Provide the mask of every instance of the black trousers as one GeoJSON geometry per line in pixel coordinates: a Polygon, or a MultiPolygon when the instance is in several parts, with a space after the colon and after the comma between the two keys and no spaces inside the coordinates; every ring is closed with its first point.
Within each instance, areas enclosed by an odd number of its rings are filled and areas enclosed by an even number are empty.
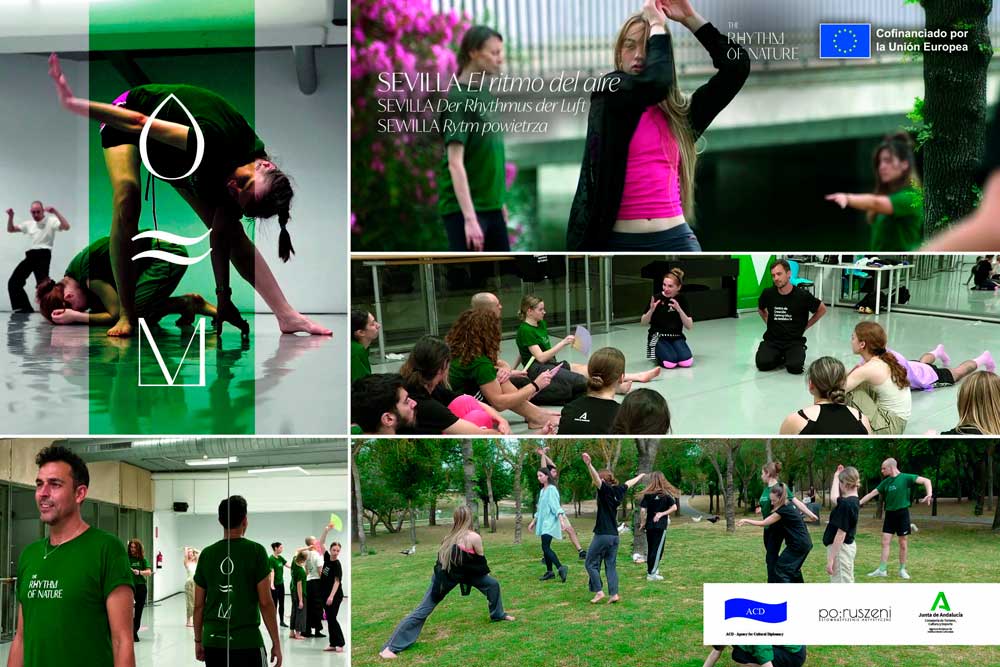
{"type": "Polygon", "coordinates": [[[324,601],[322,597],[321,582],[318,578],[306,582],[307,586],[306,595],[307,628],[306,632],[309,634],[316,632],[322,632],[322,621],[323,605],[324,601]]]}
{"type": "Polygon", "coordinates": [[[269,664],[265,647],[241,649],[233,648],[205,647],[205,667],[268,667],[269,664]]]}
{"type": "Polygon", "coordinates": [[[276,583],[273,590],[270,592],[277,611],[277,617],[280,624],[284,624],[284,611],[285,591],[285,587],[283,583],[276,583]]]}
{"type": "Polygon", "coordinates": [[[144,584],[137,584],[134,588],[134,601],[133,634],[137,637],[141,623],[141,619],[147,596],[147,586],[144,584]]]}
{"type": "Polygon", "coordinates": [[[554,566],[557,569],[563,567],[551,545],[554,536],[546,534],[541,535],[541,541],[543,554],[547,571],[551,572],[554,566]]]}
{"type": "Polygon", "coordinates": [[[786,548],[779,556],[776,561],[774,567],[775,575],[778,583],[804,583],[804,579],[802,574],[801,569],[810,551],[796,551],[786,548]]]}
{"type": "Polygon", "coordinates": [[[789,374],[802,374],[805,362],[806,350],[805,339],[800,341],[790,342],[778,342],[765,340],[760,343],[756,355],[756,367],[762,371],[770,371],[784,365],[789,374]]]}
{"type": "MultiPolygon", "coordinates": [[[[483,232],[484,240],[483,251],[492,251],[509,252],[510,248],[508,232],[501,209],[491,211],[475,211],[483,232]]],[[[443,216],[443,221],[448,239],[449,251],[462,252],[469,252],[466,241],[464,227],[464,215],[460,212],[443,216]]]]}
{"type": "Polygon", "coordinates": [[[33,312],[32,302],[26,293],[24,287],[29,276],[34,273],[36,284],[48,278],[51,259],[51,251],[47,249],[34,249],[26,251],[24,259],[17,265],[8,282],[8,291],[12,309],[16,312],[33,312]]]}
{"type": "Polygon", "coordinates": [[[328,632],[329,646],[334,647],[344,647],[346,643],[344,634],[337,618],[339,610],[344,598],[341,594],[334,597],[332,605],[325,605],[325,610],[328,627],[328,632]]]}
{"type": "Polygon", "coordinates": [[[775,566],[779,556],[783,542],[783,532],[778,528],[772,526],[764,530],[763,537],[765,549],[765,559],[768,583],[778,583],[779,580],[775,571],[775,566]]]}

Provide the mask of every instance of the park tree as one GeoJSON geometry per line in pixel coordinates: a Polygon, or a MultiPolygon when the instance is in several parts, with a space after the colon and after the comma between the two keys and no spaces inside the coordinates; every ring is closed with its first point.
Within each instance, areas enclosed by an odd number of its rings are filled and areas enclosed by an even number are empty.
{"type": "Polygon", "coordinates": [[[702,449],[705,457],[711,464],[717,475],[719,486],[723,490],[725,502],[726,530],[731,533],[735,532],[735,503],[734,472],[735,458],[742,445],[742,441],[729,439],[731,440],[708,440],[703,442],[702,449]]]}
{"type": "Polygon", "coordinates": [[[484,520],[487,524],[491,533],[496,533],[499,510],[499,501],[510,495],[513,481],[499,441],[494,439],[473,441],[473,450],[476,467],[476,481],[475,488],[478,496],[484,503],[484,520]]]}
{"type": "Polygon", "coordinates": [[[927,41],[939,45],[963,45],[966,51],[923,50],[924,97],[911,116],[923,123],[918,139],[924,153],[923,169],[924,185],[925,231],[928,236],[967,215],[977,207],[979,194],[974,186],[979,160],[984,153],[987,119],[987,72],[993,53],[988,30],[988,18],[992,8],[992,0],[905,0],[907,4],[920,4],[925,12],[925,26],[928,31],[940,30],[950,35],[955,31],[965,31],[965,36],[927,41]]]}
{"type": "Polygon", "coordinates": [[[537,445],[529,441],[517,439],[518,440],[501,441],[500,448],[502,455],[507,463],[511,466],[512,474],[512,492],[515,508],[514,544],[520,544],[522,539],[522,524],[523,520],[522,507],[523,482],[522,477],[525,461],[537,445]]]}
{"type": "MultiPolygon", "coordinates": [[[[660,444],[660,439],[643,439],[635,439],[635,446],[637,453],[637,474],[645,474],[653,471],[653,465],[656,460],[660,444]]],[[[633,542],[632,553],[646,557],[648,549],[645,531],[639,529],[639,512],[633,512],[632,525],[633,542]]]]}
{"type": "Polygon", "coordinates": [[[351,446],[351,467],[350,472],[352,483],[352,490],[351,519],[358,545],[358,555],[367,555],[366,538],[364,527],[364,507],[363,503],[361,481],[356,461],[359,452],[364,441],[359,440],[353,442],[351,446]]]}
{"type": "Polygon", "coordinates": [[[382,441],[372,447],[377,447],[380,468],[387,485],[395,491],[404,501],[409,517],[411,542],[416,545],[416,509],[424,500],[426,495],[432,486],[431,481],[440,471],[440,461],[441,449],[439,441],[427,439],[382,441]]]}
{"type": "Polygon", "coordinates": [[[466,505],[470,508],[473,519],[474,530],[479,531],[478,510],[478,504],[476,495],[474,491],[475,467],[473,452],[473,440],[465,439],[461,441],[462,453],[464,489],[464,494],[466,505]]]}

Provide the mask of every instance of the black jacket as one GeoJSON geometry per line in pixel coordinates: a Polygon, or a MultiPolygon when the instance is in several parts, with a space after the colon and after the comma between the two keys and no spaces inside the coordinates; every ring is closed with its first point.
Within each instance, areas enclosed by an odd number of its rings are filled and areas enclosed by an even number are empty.
{"type": "Polygon", "coordinates": [[[447,572],[436,560],[432,581],[431,597],[436,602],[440,602],[456,583],[462,586],[462,595],[468,595],[472,583],[479,580],[490,572],[485,556],[464,552],[457,545],[452,547],[451,560],[451,567],[447,572]]]}
{"type": "MultiPolygon", "coordinates": [[[[630,143],[643,113],[666,98],[675,85],[673,54],[670,33],[650,37],[645,66],[641,74],[633,75],[619,71],[606,75],[598,92],[592,94],[585,148],[578,187],[571,210],[567,233],[567,250],[606,250],[610,233],[616,220],[624,189],[626,168],[630,143]]],[[[707,23],[694,34],[710,55],[717,73],[691,95],[688,119],[695,138],[699,138],[719,113],[731,102],[742,87],[750,73],[750,60],[745,50],[707,23]]]]}

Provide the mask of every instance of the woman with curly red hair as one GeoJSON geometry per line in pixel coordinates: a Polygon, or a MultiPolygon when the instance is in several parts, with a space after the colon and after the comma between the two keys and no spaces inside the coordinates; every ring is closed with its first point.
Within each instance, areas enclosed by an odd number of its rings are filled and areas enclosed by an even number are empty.
{"type": "Polygon", "coordinates": [[[560,367],[555,367],[538,375],[528,384],[518,389],[510,381],[510,370],[497,368],[501,340],[500,321],[492,310],[472,309],[461,313],[444,340],[451,350],[452,358],[449,373],[449,382],[455,392],[471,395],[486,402],[498,411],[510,410],[524,417],[530,428],[543,428],[548,422],[558,420],[558,413],[548,412],[531,403],[530,399],[550,384],[560,367]]]}
{"type": "Polygon", "coordinates": [[[901,435],[912,412],[911,391],[906,369],[901,365],[891,350],[887,349],[887,336],[883,328],[876,322],[864,321],[857,325],[851,337],[852,351],[862,357],[862,362],[849,373],[844,387],[848,394],[848,405],[858,409],[869,419],[872,433],[882,435],[901,435]]]}

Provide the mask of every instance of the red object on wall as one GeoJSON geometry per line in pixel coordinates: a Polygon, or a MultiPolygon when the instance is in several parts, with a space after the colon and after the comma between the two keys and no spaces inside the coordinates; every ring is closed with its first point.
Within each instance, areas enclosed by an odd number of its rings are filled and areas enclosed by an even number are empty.
{"type": "Polygon", "coordinates": [[[162,569],[163,565],[163,555],[161,551],[157,551],[156,562],[156,569],[162,569]]]}

